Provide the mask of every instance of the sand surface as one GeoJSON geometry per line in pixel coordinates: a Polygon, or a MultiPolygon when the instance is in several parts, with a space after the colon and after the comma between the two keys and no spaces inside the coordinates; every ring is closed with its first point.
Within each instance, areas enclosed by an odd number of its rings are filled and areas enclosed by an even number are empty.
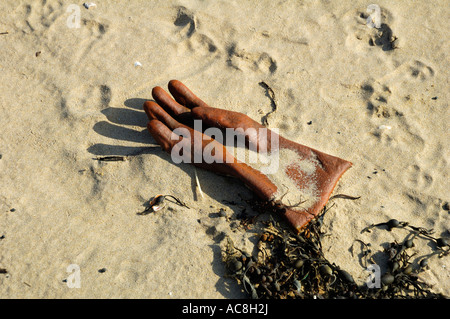
{"type": "MultiPolygon", "coordinates": [[[[146,117],[141,107],[155,85],[166,87],[169,80],[180,79],[211,106],[242,112],[259,121],[273,108],[261,80],[268,84],[276,95],[277,111],[267,117],[269,128],[277,128],[282,136],[354,163],[333,192],[362,197],[358,201],[336,200],[324,219],[328,235],[323,242],[326,256],[362,283],[368,276],[361,264],[359,240],[371,243],[374,252],[383,250],[386,243],[406,238],[406,230],[360,232],[364,227],[393,218],[433,230],[436,236],[450,236],[449,193],[449,48],[448,33],[450,10],[447,1],[380,1],[382,32],[366,25],[368,1],[98,1],[88,10],[80,3],[50,0],[46,1],[1,1],[0,6],[0,34],[0,59],[0,267],[8,272],[0,275],[0,298],[236,298],[245,296],[233,280],[224,278],[225,269],[220,257],[225,236],[232,237],[236,245],[251,252],[257,238],[256,232],[244,232],[236,217],[244,211],[253,213],[244,200],[253,194],[236,180],[197,169],[204,199],[197,192],[193,165],[174,165],[146,131],[146,117]],[[138,215],[155,194],[172,194],[187,204],[190,209],[171,204],[156,214],[138,215]],[[98,162],[96,156],[127,156],[126,162],[98,162]],[[69,288],[79,279],[79,288],[69,288]],[[227,216],[217,214],[222,207],[227,216]]],[[[438,291],[450,296],[450,258],[431,258],[430,268],[420,275],[438,291]]],[[[433,243],[417,240],[415,262],[432,251],[433,243]]],[[[376,260],[384,271],[385,260],[376,260]]]]}

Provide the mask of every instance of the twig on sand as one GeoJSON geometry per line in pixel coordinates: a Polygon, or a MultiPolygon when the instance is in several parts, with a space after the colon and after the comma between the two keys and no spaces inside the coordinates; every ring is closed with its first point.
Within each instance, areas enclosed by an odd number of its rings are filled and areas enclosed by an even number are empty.
{"type": "Polygon", "coordinates": [[[125,161],[126,159],[126,157],[122,156],[102,156],[104,157],[99,157],[95,158],[96,160],[101,161],[125,161]]]}
{"type": "Polygon", "coordinates": [[[167,200],[172,202],[182,207],[184,207],[190,209],[190,207],[186,205],[186,204],[176,197],[172,195],[155,195],[151,201],[150,199],[149,205],[145,210],[139,213],[136,214],[139,215],[146,215],[153,212],[156,212],[163,209],[165,206],[165,201],[167,200]],[[175,201],[173,201],[169,199],[173,199],[175,201]]]}

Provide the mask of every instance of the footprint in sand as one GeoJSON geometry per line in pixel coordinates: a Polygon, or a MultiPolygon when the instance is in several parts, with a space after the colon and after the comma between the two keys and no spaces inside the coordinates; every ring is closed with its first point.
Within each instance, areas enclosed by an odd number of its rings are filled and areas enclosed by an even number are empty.
{"type": "Polygon", "coordinates": [[[105,33],[106,33],[109,28],[109,24],[105,22],[99,22],[94,20],[84,19],[82,21],[82,26],[84,26],[86,32],[90,38],[95,37],[93,38],[101,39],[105,33]]]}
{"type": "Polygon", "coordinates": [[[197,19],[193,12],[182,6],[177,8],[177,16],[175,20],[174,19],[174,24],[177,28],[176,32],[186,45],[187,49],[192,52],[200,52],[204,55],[212,56],[217,53],[218,49],[214,42],[211,38],[206,35],[199,32],[198,29],[199,24],[197,19]]]}
{"type": "Polygon", "coordinates": [[[394,144],[398,143],[417,153],[422,151],[425,146],[425,140],[420,136],[420,131],[410,123],[408,119],[401,110],[397,109],[395,101],[399,97],[394,96],[389,86],[382,84],[378,81],[371,80],[361,84],[361,95],[366,104],[367,115],[376,123],[377,127],[371,134],[385,144],[394,144]],[[380,129],[380,118],[384,124],[391,127],[396,127],[392,131],[380,129]],[[390,102],[393,97],[394,103],[390,102]],[[398,134],[402,132],[405,134],[398,134]]]}
{"type": "Polygon", "coordinates": [[[410,165],[406,171],[404,175],[404,180],[405,184],[417,189],[422,190],[429,188],[432,184],[433,180],[432,176],[430,175],[422,169],[417,165],[410,165]]]}
{"type": "Polygon", "coordinates": [[[75,50],[75,55],[74,59],[78,64],[88,57],[92,49],[96,46],[101,45],[105,35],[109,29],[109,23],[104,21],[100,22],[95,20],[85,19],[81,19],[81,27],[77,31],[77,35],[80,40],[76,42],[79,49],[75,50]]]}
{"type": "Polygon", "coordinates": [[[380,83],[384,83],[389,86],[409,84],[415,87],[418,83],[427,81],[432,79],[435,75],[434,67],[427,63],[423,61],[414,59],[404,62],[399,65],[391,72],[387,74],[378,80],[380,83]]]}
{"type": "Polygon", "coordinates": [[[256,72],[261,72],[267,74],[273,74],[277,69],[277,63],[275,59],[271,57],[268,53],[264,52],[248,52],[243,49],[238,49],[236,43],[233,43],[228,49],[228,56],[227,61],[228,65],[236,69],[241,70],[250,70],[256,72]]]}
{"type": "Polygon", "coordinates": [[[370,116],[375,116],[381,118],[389,118],[394,115],[401,116],[401,112],[395,110],[392,106],[388,106],[388,102],[389,98],[392,93],[389,87],[380,83],[376,81],[370,81],[361,85],[361,90],[363,99],[367,101],[367,110],[370,116]]]}
{"type": "Polygon", "coordinates": [[[58,19],[65,19],[64,15],[66,14],[64,6],[62,3],[58,2],[47,3],[46,1],[32,1],[32,3],[20,6],[12,13],[18,15],[18,19],[15,19],[17,27],[25,33],[35,33],[41,35],[47,34],[53,32],[53,27],[58,19]]]}
{"type": "Polygon", "coordinates": [[[412,87],[416,88],[420,82],[425,82],[434,77],[435,73],[434,68],[419,60],[412,60],[401,64],[392,71],[377,80],[371,80],[367,81],[361,85],[361,90],[362,98],[366,101],[367,105],[368,115],[375,116],[381,118],[390,118],[393,116],[403,116],[402,110],[398,110],[391,104],[397,104],[402,98],[406,101],[410,99],[409,90],[412,87]],[[389,103],[391,96],[394,101],[393,103],[389,103]]]}
{"type": "Polygon", "coordinates": [[[374,48],[380,48],[385,52],[392,51],[398,47],[398,40],[390,26],[391,26],[394,21],[393,15],[386,9],[380,6],[380,25],[375,27],[373,24],[368,23],[368,19],[370,19],[371,15],[368,11],[358,10],[357,9],[349,11],[346,15],[343,20],[346,26],[347,37],[346,38],[346,45],[350,50],[362,54],[366,54],[374,48]]]}
{"type": "Polygon", "coordinates": [[[140,280],[140,276],[139,271],[136,270],[141,266],[139,263],[131,261],[125,260],[127,261],[121,261],[120,264],[120,268],[119,266],[120,271],[115,278],[114,281],[121,286],[125,288],[125,287],[130,288],[134,287],[139,280],[140,280]]]}
{"type": "Polygon", "coordinates": [[[60,102],[61,108],[61,113],[63,118],[67,118],[82,119],[93,115],[94,114],[99,114],[99,110],[105,109],[110,104],[112,96],[111,88],[107,85],[93,86],[84,85],[73,89],[67,94],[62,97],[60,102]]]}
{"type": "Polygon", "coordinates": [[[407,73],[411,80],[417,80],[424,81],[434,76],[435,72],[434,72],[433,68],[418,60],[414,60],[408,64],[406,68],[410,71],[407,73]]]}
{"type": "Polygon", "coordinates": [[[194,33],[196,30],[196,18],[192,12],[186,8],[182,6],[180,6],[179,8],[178,6],[178,11],[177,16],[174,22],[174,25],[180,28],[180,32],[185,33],[186,37],[191,37],[194,33]]]}
{"type": "MultiPolygon", "coordinates": [[[[212,38],[200,32],[200,22],[196,15],[190,10],[185,7],[181,6],[177,8],[177,15],[173,23],[177,27],[176,31],[178,36],[184,43],[188,52],[201,53],[208,61],[220,56],[220,51],[217,45],[212,38]]],[[[227,64],[232,67],[239,70],[247,70],[258,71],[269,74],[274,73],[277,69],[277,61],[266,52],[248,52],[243,49],[238,49],[235,42],[226,49],[227,53],[227,64]]]]}

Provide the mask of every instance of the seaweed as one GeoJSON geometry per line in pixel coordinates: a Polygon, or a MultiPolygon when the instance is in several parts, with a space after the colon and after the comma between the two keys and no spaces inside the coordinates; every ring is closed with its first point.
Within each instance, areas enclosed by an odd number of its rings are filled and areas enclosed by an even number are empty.
{"type": "MultiPolygon", "coordinates": [[[[229,237],[222,257],[227,269],[227,276],[236,279],[248,296],[255,299],[320,299],[339,298],[362,299],[403,298],[430,298],[434,299],[447,298],[441,294],[433,292],[430,286],[421,280],[418,274],[428,266],[428,259],[433,255],[437,255],[441,258],[449,254],[448,243],[445,238],[437,239],[431,235],[432,231],[413,226],[406,222],[398,222],[390,221],[367,227],[365,231],[377,226],[388,226],[388,230],[396,227],[405,228],[413,232],[401,243],[394,242],[382,253],[387,254],[390,268],[381,278],[380,287],[370,287],[366,284],[358,285],[350,274],[346,271],[327,259],[322,250],[321,239],[327,234],[322,231],[324,214],[329,210],[325,207],[319,216],[308,224],[301,233],[296,233],[279,218],[272,213],[268,221],[260,221],[263,225],[262,230],[258,235],[257,252],[252,255],[236,247],[229,237]],[[436,251],[421,261],[418,269],[413,269],[410,259],[413,255],[409,252],[415,238],[430,240],[435,242],[436,251]]],[[[253,207],[259,208],[261,212],[274,212],[277,208],[270,203],[255,201],[253,207]]],[[[368,258],[371,251],[370,244],[357,239],[362,246],[364,257],[368,258]]],[[[334,198],[346,198],[344,195],[334,198]]],[[[355,196],[346,199],[357,199],[355,196]]]]}
{"type": "Polygon", "coordinates": [[[266,82],[262,81],[258,84],[266,90],[266,94],[269,98],[271,102],[272,111],[268,112],[267,114],[263,116],[261,120],[263,125],[266,126],[268,126],[268,117],[277,110],[277,104],[275,94],[273,90],[266,82]]]}

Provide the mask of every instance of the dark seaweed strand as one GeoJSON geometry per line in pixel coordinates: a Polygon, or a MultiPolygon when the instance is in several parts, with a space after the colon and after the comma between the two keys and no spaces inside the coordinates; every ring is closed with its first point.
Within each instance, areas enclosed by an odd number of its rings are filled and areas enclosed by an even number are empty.
{"type": "Polygon", "coordinates": [[[261,120],[263,125],[266,126],[268,125],[268,117],[277,110],[277,105],[274,91],[273,90],[266,82],[262,81],[258,83],[260,84],[259,85],[265,89],[266,91],[267,96],[269,97],[271,101],[272,111],[268,112],[267,114],[263,116],[261,120]]]}

